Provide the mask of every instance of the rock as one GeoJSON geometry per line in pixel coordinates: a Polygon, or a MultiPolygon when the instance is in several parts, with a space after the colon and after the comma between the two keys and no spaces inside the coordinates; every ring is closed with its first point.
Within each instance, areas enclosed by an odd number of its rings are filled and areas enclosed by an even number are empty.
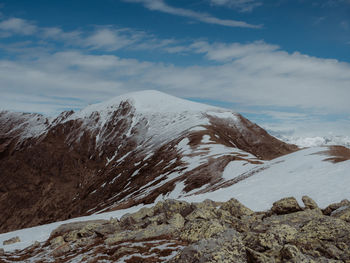
{"type": "Polygon", "coordinates": [[[14,255],[26,255],[25,260],[34,261],[49,257],[50,250],[55,262],[59,262],[76,258],[85,262],[97,262],[103,254],[103,260],[114,262],[126,257],[129,262],[142,262],[146,257],[148,262],[165,262],[165,258],[170,258],[177,254],[170,262],[216,262],[279,263],[283,262],[294,263],[316,263],[345,262],[350,263],[350,225],[347,221],[350,206],[343,202],[343,206],[337,204],[330,207],[331,212],[330,216],[326,216],[308,197],[302,197],[306,209],[301,209],[294,198],[286,198],[275,202],[272,211],[253,212],[242,205],[234,199],[222,204],[208,201],[192,204],[172,200],[158,203],[156,209],[145,209],[134,214],[129,214],[123,217],[120,221],[113,219],[106,222],[91,222],[68,225],[56,229],[55,236],[50,239],[50,247],[45,243],[38,249],[33,248],[41,246],[38,242],[25,251],[8,252],[0,258],[10,262],[14,255]],[[65,258],[56,258],[66,255],[70,255],[65,258]]]}
{"type": "Polygon", "coordinates": [[[226,224],[230,225],[230,227],[235,229],[236,231],[240,232],[244,232],[249,230],[249,223],[251,218],[249,217],[250,218],[239,219],[231,215],[229,211],[223,210],[220,208],[215,211],[215,216],[221,223],[222,224],[226,224]]]}
{"type": "Polygon", "coordinates": [[[331,215],[331,213],[341,207],[348,206],[350,206],[350,201],[346,199],[345,199],[338,203],[335,203],[331,204],[324,209],[322,211],[324,215],[329,215],[327,216],[331,215]]]}
{"type": "Polygon", "coordinates": [[[284,198],[278,201],[273,203],[273,205],[271,209],[272,212],[279,215],[292,213],[295,212],[300,211],[302,210],[299,205],[297,201],[294,197],[287,197],[289,198],[284,198]]]}
{"type": "Polygon", "coordinates": [[[0,248],[0,256],[2,256],[6,253],[5,252],[3,248],[0,248]]]}
{"type": "Polygon", "coordinates": [[[247,233],[245,238],[244,241],[247,246],[252,249],[256,251],[261,252],[275,248],[279,248],[279,244],[274,235],[270,233],[247,233]]]}
{"type": "Polygon", "coordinates": [[[170,261],[174,263],[209,262],[221,262],[223,263],[228,262],[243,263],[247,262],[245,249],[240,234],[236,231],[232,229],[228,229],[219,235],[210,238],[201,240],[183,249],[177,257],[170,261]]]}
{"type": "Polygon", "coordinates": [[[266,232],[273,235],[275,240],[279,243],[277,244],[283,245],[287,243],[289,243],[295,240],[296,237],[298,232],[295,228],[290,226],[286,224],[280,224],[273,226],[266,232]]]}
{"type": "Polygon", "coordinates": [[[311,220],[306,224],[300,228],[297,235],[294,243],[303,253],[307,253],[306,252],[314,257],[319,257],[321,256],[329,258],[345,260],[350,260],[350,252],[348,246],[345,244],[349,244],[350,230],[350,224],[340,219],[327,216],[323,216],[318,219],[311,220]],[[342,247],[341,251],[338,247],[342,247]]]}
{"type": "Polygon", "coordinates": [[[10,239],[3,241],[3,245],[8,245],[16,243],[21,242],[20,238],[17,236],[15,237],[14,237],[10,239]]]}
{"type": "Polygon", "coordinates": [[[94,232],[99,236],[104,237],[108,235],[113,234],[117,229],[113,224],[109,223],[107,224],[103,224],[94,228],[94,232]]]}
{"type": "Polygon", "coordinates": [[[304,204],[306,209],[317,209],[318,207],[317,203],[314,200],[307,196],[303,196],[302,199],[302,200],[304,204]]]}
{"type": "Polygon", "coordinates": [[[132,214],[125,214],[127,215],[123,215],[120,219],[120,223],[119,224],[123,230],[124,229],[133,230],[138,228],[140,227],[139,223],[141,222],[137,222],[133,217],[132,214]]]}
{"type": "Polygon", "coordinates": [[[187,202],[169,199],[162,202],[158,202],[154,208],[155,213],[164,213],[168,216],[173,215],[171,214],[177,213],[181,214],[184,218],[194,210],[191,204],[187,203],[187,202]]]}
{"type": "Polygon", "coordinates": [[[154,214],[154,207],[150,208],[141,208],[138,212],[130,214],[125,214],[127,215],[122,216],[120,221],[125,221],[128,217],[129,221],[131,217],[134,222],[140,222],[146,218],[147,217],[152,217],[154,214]]]}
{"type": "Polygon", "coordinates": [[[52,248],[56,248],[61,246],[65,244],[66,244],[66,242],[62,236],[60,236],[53,238],[50,242],[50,244],[52,248]]]}
{"type": "Polygon", "coordinates": [[[206,209],[213,210],[219,207],[224,203],[222,202],[218,202],[207,199],[206,199],[202,202],[196,203],[192,203],[192,205],[194,209],[204,210],[206,209]]]}
{"type": "Polygon", "coordinates": [[[64,244],[58,247],[54,250],[51,253],[52,256],[57,257],[63,256],[65,254],[70,251],[71,251],[71,246],[67,243],[65,244],[64,244]]]}
{"type": "Polygon", "coordinates": [[[150,225],[161,225],[167,223],[168,220],[166,215],[163,213],[159,214],[158,214],[152,217],[149,217],[142,221],[142,224],[138,224],[134,225],[133,229],[136,229],[142,227],[144,228],[150,225]]]}
{"type": "Polygon", "coordinates": [[[211,210],[207,208],[209,207],[204,207],[206,208],[198,209],[198,208],[191,212],[190,214],[186,216],[186,220],[191,221],[195,220],[196,219],[202,219],[209,220],[213,218],[215,218],[216,214],[215,216],[214,210],[211,210]]]}
{"type": "Polygon", "coordinates": [[[97,226],[106,223],[108,223],[108,220],[92,220],[90,221],[76,222],[64,224],[61,225],[50,233],[50,238],[53,238],[57,236],[62,236],[66,233],[76,230],[80,230],[87,226],[88,225],[92,225],[97,226]]]}
{"type": "Polygon", "coordinates": [[[41,244],[39,243],[41,242],[35,241],[32,245],[31,247],[35,248],[40,247],[41,244]]]}
{"type": "Polygon", "coordinates": [[[169,224],[173,227],[177,229],[179,229],[183,228],[185,224],[185,220],[179,213],[175,213],[168,221],[169,224]]]}
{"type": "Polygon", "coordinates": [[[296,246],[288,244],[282,248],[280,252],[281,258],[288,262],[296,262],[294,263],[303,262],[313,262],[307,259],[299,250],[296,246]]]}
{"type": "Polygon", "coordinates": [[[187,241],[191,242],[195,242],[202,239],[209,238],[219,233],[224,231],[226,229],[219,221],[215,219],[210,221],[202,220],[198,220],[198,219],[187,223],[186,224],[183,230],[181,231],[180,236],[181,239],[187,241]]]}
{"type": "Polygon", "coordinates": [[[77,240],[76,239],[75,245],[79,247],[82,247],[92,245],[94,243],[94,239],[90,238],[82,238],[77,240]]]}
{"type": "Polygon", "coordinates": [[[109,224],[106,222],[90,222],[86,224],[83,228],[78,231],[78,236],[79,238],[84,237],[90,237],[94,235],[95,233],[95,229],[99,229],[103,228],[104,223],[105,224],[109,224]]]}
{"type": "Polygon", "coordinates": [[[252,263],[274,263],[275,261],[273,259],[269,258],[262,253],[260,253],[249,248],[246,249],[247,257],[247,262],[252,263]]]}
{"type": "Polygon", "coordinates": [[[74,230],[70,232],[64,234],[63,239],[64,237],[64,241],[68,242],[73,241],[80,240],[78,239],[83,238],[79,235],[79,231],[78,230],[74,230]]]}
{"type": "Polygon", "coordinates": [[[242,204],[236,199],[233,198],[228,201],[224,203],[221,207],[221,209],[225,210],[230,212],[232,216],[234,216],[238,218],[240,218],[245,215],[252,215],[253,213],[253,211],[242,204]]]}
{"type": "Polygon", "coordinates": [[[160,225],[149,225],[147,228],[143,229],[139,229],[131,231],[116,232],[115,234],[109,237],[105,240],[105,244],[109,245],[113,245],[122,241],[134,240],[137,241],[153,238],[160,236],[167,235],[171,235],[178,230],[174,227],[175,226],[164,224],[160,225]]]}
{"type": "Polygon", "coordinates": [[[350,206],[342,206],[335,210],[331,213],[331,216],[334,217],[338,218],[350,223],[350,206]]]}

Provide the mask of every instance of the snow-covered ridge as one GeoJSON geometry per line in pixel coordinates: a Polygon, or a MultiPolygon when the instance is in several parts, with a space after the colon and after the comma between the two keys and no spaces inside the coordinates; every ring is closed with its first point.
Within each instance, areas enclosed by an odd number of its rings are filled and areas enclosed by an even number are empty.
{"type": "Polygon", "coordinates": [[[112,121],[115,113],[123,103],[129,104],[131,108],[129,113],[130,126],[128,131],[125,135],[128,137],[132,136],[131,132],[135,127],[141,123],[145,123],[143,129],[145,141],[151,138],[152,141],[162,141],[166,139],[171,140],[183,132],[195,127],[211,124],[208,117],[212,116],[225,119],[227,118],[235,122],[239,127],[239,121],[238,114],[230,110],[190,101],[173,96],[154,90],[147,90],[143,91],[135,92],[119,96],[103,102],[91,105],[71,115],[62,121],[65,122],[75,120],[83,120],[85,128],[91,130],[98,130],[98,142],[103,134],[104,125],[112,121]],[[92,121],[95,117],[96,121],[92,121]]]}
{"type": "Polygon", "coordinates": [[[0,128],[0,132],[3,134],[19,135],[21,139],[31,138],[39,136],[45,132],[51,122],[51,120],[40,114],[15,112],[3,111],[0,114],[0,123],[2,124],[0,128]]]}
{"type": "MultiPolygon", "coordinates": [[[[10,112],[0,112],[0,122],[11,128],[5,133],[10,133],[17,136],[22,140],[41,136],[52,126],[78,120],[83,122],[82,128],[91,131],[96,134],[96,141],[98,145],[108,142],[103,138],[108,132],[106,126],[112,122],[115,126],[121,118],[127,119],[129,127],[125,134],[126,137],[133,137],[131,133],[136,126],[139,132],[141,128],[142,137],[146,140],[161,141],[167,138],[171,140],[183,132],[192,128],[210,124],[208,116],[214,116],[220,118],[228,118],[232,121],[236,121],[238,127],[239,121],[238,114],[226,109],[190,101],[173,96],[154,90],[146,90],[142,91],[134,92],[112,98],[106,101],[90,105],[76,112],[64,112],[53,118],[49,119],[42,115],[38,114],[34,114],[10,112]],[[116,112],[121,109],[121,105],[130,106],[129,112],[124,116],[116,116],[116,112]],[[14,124],[8,125],[9,120],[14,124]]],[[[82,130],[79,136],[83,135],[85,131],[82,130]]],[[[75,135],[73,140],[80,140],[75,135]]]]}
{"type": "Polygon", "coordinates": [[[75,113],[75,117],[79,117],[82,118],[90,116],[94,111],[103,112],[108,112],[112,109],[117,109],[121,102],[128,101],[136,108],[137,112],[142,113],[157,113],[161,112],[163,113],[167,113],[192,112],[204,112],[208,110],[213,110],[215,111],[224,109],[216,107],[194,102],[183,99],[173,96],[154,90],[145,90],[143,91],[133,92],[118,96],[104,102],[99,103],[88,106],[79,112],[75,113]]]}

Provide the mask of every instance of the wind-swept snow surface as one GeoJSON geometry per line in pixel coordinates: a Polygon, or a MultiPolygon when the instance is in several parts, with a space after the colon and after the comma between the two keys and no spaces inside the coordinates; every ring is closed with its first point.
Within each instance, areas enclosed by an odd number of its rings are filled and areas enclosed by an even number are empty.
{"type": "Polygon", "coordinates": [[[322,153],[329,147],[316,147],[298,151],[294,153],[278,158],[260,165],[251,165],[245,166],[235,162],[228,164],[224,172],[226,181],[244,175],[244,179],[228,187],[219,189],[213,192],[192,196],[185,198],[188,201],[201,201],[208,198],[217,201],[226,201],[232,197],[234,197],[253,210],[264,210],[269,208],[275,201],[287,196],[295,196],[300,202],[303,195],[308,195],[316,201],[321,207],[350,197],[349,187],[350,185],[350,160],[334,163],[324,160],[328,157],[322,153]]]}

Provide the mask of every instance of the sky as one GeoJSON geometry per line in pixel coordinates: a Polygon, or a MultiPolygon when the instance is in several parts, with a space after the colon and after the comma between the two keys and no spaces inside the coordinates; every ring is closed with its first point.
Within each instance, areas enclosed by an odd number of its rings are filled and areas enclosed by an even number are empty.
{"type": "Polygon", "coordinates": [[[127,0],[42,0],[28,1],[12,0],[0,1],[0,110],[10,110],[41,113],[52,116],[69,109],[77,110],[89,104],[98,102],[129,92],[150,89],[155,89],[179,97],[232,109],[239,112],[276,135],[301,136],[350,135],[350,0],[127,0]]]}

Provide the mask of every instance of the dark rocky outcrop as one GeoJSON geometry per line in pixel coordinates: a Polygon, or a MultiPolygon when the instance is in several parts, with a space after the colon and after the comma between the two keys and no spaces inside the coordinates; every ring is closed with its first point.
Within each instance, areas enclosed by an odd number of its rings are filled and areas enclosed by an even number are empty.
{"type": "MultiPolygon", "coordinates": [[[[345,217],[339,216],[340,211],[348,211],[346,207],[330,215],[324,214],[310,197],[303,197],[305,207],[296,206],[293,198],[286,198],[276,202],[271,210],[262,212],[253,212],[234,199],[223,203],[214,202],[207,200],[201,203],[188,203],[180,201],[168,200],[149,208],[144,208],[135,213],[124,215],[120,220],[114,219],[103,221],[94,221],[80,222],[63,225],[52,232],[50,239],[46,242],[15,253],[8,253],[0,254],[0,259],[10,261],[15,258],[24,261],[34,258],[39,259],[43,262],[74,262],[79,259],[85,262],[114,261],[123,260],[128,263],[137,262],[162,262],[181,263],[204,262],[239,262],[246,263],[260,262],[264,263],[273,262],[350,262],[350,224],[345,217]]],[[[338,206],[333,203],[332,207],[338,206]]]]}

